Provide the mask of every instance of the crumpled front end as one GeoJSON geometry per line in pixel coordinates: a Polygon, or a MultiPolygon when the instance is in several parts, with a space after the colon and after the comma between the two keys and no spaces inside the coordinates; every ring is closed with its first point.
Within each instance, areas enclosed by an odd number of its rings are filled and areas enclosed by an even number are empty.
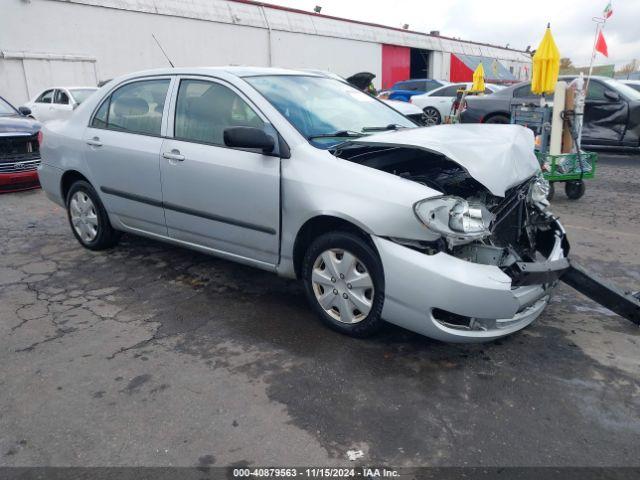
{"type": "MultiPolygon", "coordinates": [[[[491,219],[486,233],[464,241],[462,235],[451,239],[444,236],[437,242],[416,242],[393,238],[373,238],[385,268],[385,303],[382,316],[391,322],[433,338],[448,341],[484,341],[510,334],[527,326],[542,313],[559,278],[569,266],[567,258],[569,247],[563,227],[535,198],[536,178],[532,178],[509,190],[504,198],[496,197],[486,192],[480,194],[491,219]]],[[[478,198],[468,197],[469,202],[480,202],[478,198]]]]}
{"type": "Polygon", "coordinates": [[[416,182],[427,187],[425,197],[413,205],[416,221],[423,225],[422,236],[384,235],[374,236],[374,242],[381,257],[385,273],[385,297],[383,319],[434,338],[449,341],[481,341],[503,336],[527,326],[542,312],[558,279],[570,267],[567,258],[569,247],[563,227],[549,211],[548,184],[542,177],[534,154],[531,133],[515,128],[486,130],[489,141],[480,144],[487,152],[478,149],[476,140],[483,132],[479,130],[458,129],[442,130],[431,135],[431,139],[415,138],[420,132],[395,133],[342,146],[335,156],[392,174],[406,181],[416,182]],[[412,144],[399,144],[400,139],[412,140],[412,144]],[[449,137],[451,145],[444,147],[444,139],[449,137]]]}

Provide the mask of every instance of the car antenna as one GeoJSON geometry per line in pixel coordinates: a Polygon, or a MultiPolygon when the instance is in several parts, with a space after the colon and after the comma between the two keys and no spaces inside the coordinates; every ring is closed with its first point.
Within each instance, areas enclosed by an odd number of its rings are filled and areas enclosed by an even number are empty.
{"type": "Polygon", "coordinates": [[[152,32],[152,36],[155,41],[165,57],[168,62],[171,66],[173,68],[175,68],[175,66],[171,60],[168,56],[164,49],[154,34],[152,32]]]}

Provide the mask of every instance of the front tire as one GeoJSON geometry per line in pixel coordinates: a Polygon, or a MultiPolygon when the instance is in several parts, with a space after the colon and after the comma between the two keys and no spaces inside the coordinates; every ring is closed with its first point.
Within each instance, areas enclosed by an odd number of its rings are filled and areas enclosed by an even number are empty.
{"type": "Polygon", "coordinates": [[[321,235],[313,241],[307,250],[303,259],[302,274],[306,293],[313,310],[326,325],[341,333],[360,338],[369,336],[377,332],[383,325],[381,314],[384,301],[384,275],[381,261],[376,251],[363,239],[355,234],[337,231],[321,235]]]}
{"type": "Polygon", "coordinates": [[[67,195],[66,201],[68,218],[73,234],[82,246],[91,250],[103,250],[113,247],[119,241],[120,233],[113,229],[109,220],[108,215],[95,190],[87,181],[79,180],[72,184],[67,195]]]}

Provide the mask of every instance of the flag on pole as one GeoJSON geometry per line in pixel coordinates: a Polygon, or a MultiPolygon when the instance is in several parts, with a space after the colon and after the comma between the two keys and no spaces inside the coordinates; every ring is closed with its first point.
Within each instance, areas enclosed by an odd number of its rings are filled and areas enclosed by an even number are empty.
{"type": "Polygon", "coordinates": [[[602,33],[602,31],[600,31],[595,45],[595,51],[599,52],[605,56],[606,57],[608,57],[608,50],[606,42],[604,37],[602,33]]]}
{"type": "Polygon", "coordinates": [[[606,6],[603,12],[603,16],[606,20],[607,19],[611,16],[613,12],[612,8],[612,4],[610,0],[609,2],[606,6]]]}

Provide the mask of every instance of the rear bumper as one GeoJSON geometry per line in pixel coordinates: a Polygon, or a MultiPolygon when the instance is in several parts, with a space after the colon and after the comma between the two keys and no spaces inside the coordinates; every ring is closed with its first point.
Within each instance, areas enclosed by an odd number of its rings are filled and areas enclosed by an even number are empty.
{"type": "MultiPolygon", "coordinates": [[[[476,342],[487,341],[507,335],[526,327],[542,313],[557,282],[513,286],[513,279],[496,266],[473,263],[441,252],[434,255],[427,255],[379,237],[372,237],[381,258],[385,274],[385,298],[382,315],[385,320],[429,337],[448,342],[476,342]],[[482,328],[462,328],[454,322],[466,319],[482,328]]],[[[561,249],[555,249],[548,261],[553,262],[564,259],[564,254],[561,249]]]]}
{"type": "Polygon", "coordinates": [[[40,187],[38,174],[36,170],[31,170],[33,171],[6,173],[0,173],[0,193],[5,193],[34,189],[40,187]]]}

